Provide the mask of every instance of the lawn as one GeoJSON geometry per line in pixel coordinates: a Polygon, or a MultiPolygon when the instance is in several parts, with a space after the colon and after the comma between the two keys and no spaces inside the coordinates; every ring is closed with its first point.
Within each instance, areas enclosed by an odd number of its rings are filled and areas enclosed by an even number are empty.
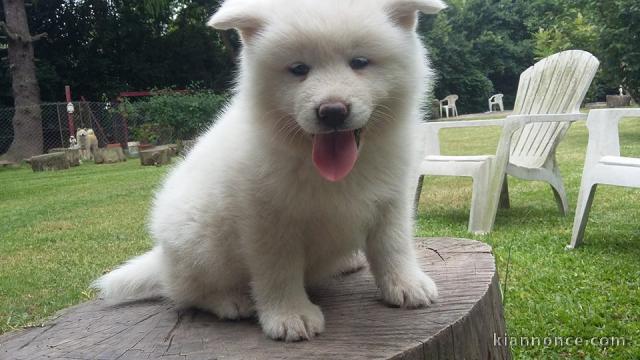
{"type": "MultiPolygon", "coordinates": [[[[470,180],[463,178],[426,178],[416,229],[418,236],[472,237],[493,245],[501,277],[509,336],[514,337],[624,337],[626,344],[619,346],[520,346],[512,348],[516,359],[531,358],[637,359],[640,353],[640,190],[601,186],[598,191],[587,229],[584,246],[574,251],[563,250],[570,239],[573,214],[565,218],[559,216],[551,191],[546,184],[509,179],[512,209],[499,211],[494,232],[487,236],[472,236],[466,232],[471,191],[470,180]]],[[[151,242],[145,230],[145,220],[153,191],[168,168],[141,167],[136,160],[121,164],[100,166],[88,164],[67,171],[51,173],[32,173],[29,168],[0,170],[0,333],[28,325],[36,325],[59,309],[90,299],[95,295],[87,288],[91,280],[124,260],[149,248],[151,242]]],[[[558,158],[569,195],[570,205],[575,206],[587,138],[585,123],[578,123],[572,127],[558,151],[558,158]]],[[[443,134],[445,153],[450,154],[492,153],[497,142],[499,129],[447,129],[443,134]]],[[[621,126],[623,155],[640,156],[640,121],[624,120],[621,126]]]]}

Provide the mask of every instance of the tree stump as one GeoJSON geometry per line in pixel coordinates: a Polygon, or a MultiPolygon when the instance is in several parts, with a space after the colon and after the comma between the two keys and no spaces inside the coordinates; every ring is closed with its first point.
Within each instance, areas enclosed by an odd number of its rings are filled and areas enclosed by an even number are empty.
{"type": "Polygon", "coordinates": [[[55,171],[60,170],[69,169],[70,164],[65,153],[63,152],[58,152],[54,153],[35,156],[31,157],[29,161],[31,165],[34,172],[51,171],[55,171]]]}
{"type": "Polygon", "coordinates": [[[121,147],[113,147],[109,148],[99,148],[95,151],[94,156],[94,160],[96,164],[111,164],[126,161],[126,157],[121,147]]]}
{"type": "Polygon", "coordinates": [[[503,343],[495,344],[495,337],[505,337],[505,326],[498,280],[490,246],[475,241],[462,239],[439,238],[435,239],[419,239],[417,252],[421,266],[439,284],[440,300],[429,308],[408,310],[388,307],[381,303],[379,292],[368,270],[337,278],[323,287],[309,290],[311,300],[323,309],[326,322],[326,331],[310,341],[294,343],[276,342],[265,337],[256,320],[222,321],[207,313],[193,310],[178,310],[168,301],[140,302],[110,307],[97,300],[65,310],[49,323],[37,328],[30,328],[0,337],[0,358],[23,359],[57,358],[82,359],[166,359],[389,359],[511,359],[510,349],[503,343]]]}
{"type": "Polygon", "coordinates": [[[631,105],[631,101],[632,99],[630,95],[607,95],[606,98],[607,107],[612,108],[614,108],[627,107],[631,105]]]}
{"type": "Polygon", "coordinates": [[[79,148],[75,149],[65,148],[51,148],[53,149],[49,149],[49,153],[63,152],[65,155],[71,167],[79,166],[80,164],[80,150],[79,148]]]}
{"type": "Polygon", "coordinates": [[[177,154],[184,157],[188,152],[192,149],[196,142],[196,140],[178,140],[177,145],[177,154]]]}
{"type": "Polygon", "coordinates": [[[10,161],[4,160],[0,160],[0,167],[6,168],[4,167],[9,167],[16,168],[21,166],[19,165],[21,164],[10,161]]]}
{"type": "Polygon", "coordinates": [[[171,149],[167,146],[157,146],[151,149],[143,150],[139,151],[141,165],[146,166],[161,166],[170,163],[171,155],[171,149]]]}

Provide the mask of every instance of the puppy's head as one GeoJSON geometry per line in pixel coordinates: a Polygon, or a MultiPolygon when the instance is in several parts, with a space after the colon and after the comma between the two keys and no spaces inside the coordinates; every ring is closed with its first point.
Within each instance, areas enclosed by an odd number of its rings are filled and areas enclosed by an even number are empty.
{"type": "Polygon", "coordinates": [[[272,122],[277,133],[287,138],[313,144],[313,161],[321,175],[328,180],[335,181],[342,179],[350,172],[357,160],[361,138],[377,124],[391,125],[404,115],[397,113],[409,106],[417,106],[416,99],[423,96],[427,72],[424,50],[415,32],[418,11],[434,14],[446,6],[439,0],[261,0],[227,0],[210,20],[209,25],[219,29],[237,29],[243,41],[242,69],[239,81],[239,91],[253,99],[258,104],[265,120],[272,122]]]}
{"type": "Polygon", "coordinates": [[[76,138],[77,137],[79,139],[84,138],[88,135],[87,130],[85,128],[81,128],[77,130],[76,138]]]}

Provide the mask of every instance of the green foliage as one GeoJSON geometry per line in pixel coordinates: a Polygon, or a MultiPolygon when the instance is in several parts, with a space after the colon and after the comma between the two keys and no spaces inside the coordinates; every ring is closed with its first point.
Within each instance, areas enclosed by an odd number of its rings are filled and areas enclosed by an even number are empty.
{"type": "Polygon", "coordinates": [[[636,0],[597,1],[593,0],[581,0],[581,4],[590,11],[591,19],[599,31],[598,36],[598,48],[596,53],[601,60],[604,76],[610,87],[615,89],[619,83],[640,103],[640,3],[636,0]]]}
{"type": "Polygon", "coordinates": [[[127,117],[133,135],[137,140],[147,143],[165,143],[174,142],[179,139],[186,140],[195,138],[214,122],[216,114],[225,106],[228,97],[209,91],[198,91],[185,93],[165,91],[157,94],[145,100],[133,102],[125,101],[115,110],[127,117]]]}
{"type": "MultiPolygon", "coordinates": [[[[46,0],[27,8],[32,33],[48,32],[49,37],[34,44],[43,101],[64,101],[64,85],[71,85],[74,98],[84,96],[89,100],[99,99],[105,93],[112,100],[120,92],[172,87],[185,88],[194,81],[202,82],[204,87],[222,92],[229,87],[235,63],[223,46],[216,31],[206,26],[206,20],[218,5],[218,0],[46,0]]],[[[0,101],[6,105],[12,104],[7,71],[0,71],[0,101]]],[[[6,61],[0,64],[6,69],[6,61]]]]}
{"type": "Polygon", "coordinates": [[[551,27],[545,28],[541,28],[534,34],[535,44],[534,52],[537,60],[544,58],[558,52],[571,49],[577,47],[588,51],[593,52],[596,47],[596,43],[598,39],[596,27],[583,16],[581,12],[576,9],[572,9],[552,23],[551,27]]]}
{"type": "Polygon", "coordinates": [[[436,86],[434,90],[434,95],[437,99],[441,99],[450,94],[458,94],[460,98],[457,104],[459,111],[463,112],[474,111],[480,108],[493,89],[491,82],[479,68],[479,59],[473,56],[473,50],[471,44],[465,40],[459,32],[454,31],[448,17],[441,15],[436,18],[433,24],[423,23],[421,29],[425,35],[425,40],[430,50],[432,66],[435,70],[436,86]],[[442,44],[457,44],[457,46],[442,47],[442,44]]]}
{"type": "Polygon", "coordinates": [[[435,20],[427,18],[420,26],[419,31],[423,36],[430,51],[434,69],[436,69],[438,77],[435,94],[439,99],[451,93],[460,94],[459,107],[461,112],[481,112],[487,110],[487,99],[496,92],[505,93],[505,105],[509,106],[514,102],[520,73],[533,63],[533,59],[531,34],[522,19],[524,13],[532,12],[527,1],[491,1],[469,0],[454,2],[451,7],[437,16],[435,20]]]}
{"type": "MultiPolygon", "coordinates": [[[[113,99],[120,91],[159,88],[186,88],[192,81],[199,81],[206,88],[221,92],[229,89],[235,64],[234,55],[238,48],[226,49],[218,33],[204,24],[219,5],[220,0],[48,0],[34,2],[28,9],[30,26],[33,33],[48,32],[49,38],[35,43],[38,71],[43,101],[64,100],[63,85],[71,85],[75,98],[83,95],[88,99],[99,99],[103,93],[113,99]]],[[[540,58],[565,49],[583,49],[594,53],[601,61],[601,69],[588,96],[587,100],[603,100],[605,94],[616,93],[619,84],[640,101],[640,5],[637,0],[598,1],[594,0],[561,1],[557,0],[450,0],[448,9],[435,17],[426,16],[418,29],[429,47],[437,79],[435,96],[441,98],[451,93],[460,94],[459,107],[462,113],[486,111],[486,99],[494,93],[504,93],[507,109],[514,103],[520,73],[540,58]]],[[[6,60],[0,72],[0,102],[9,106],[12,102],[6,60]]],[[[238,43],[234,33],[231,37],[232,46],[238,43]]]]}
{"type": "Polygon", "coordinates": [[[633,0],[620,0],[604,2],[592,0],[565,1],[553,0],[450,0],[450,8],[439,14],[435,20],[427,18],[418,31],[423,35],[430,50],[438,81],[435,90],[435,96],[441,98],[451,93],[459,94],[461,112],[473,112],[486,111],[486,99],[494,92],[505,93],[505,104],[509,109],[515,98],[520,73],[539,59],[560,51],[571,49],[581,49],[594,53],[601,61],[601,70],[597,75],[587,96],[587,101],[604,100],[604,95],[616,93],[617,85],[621,83],[636,100],[640,99],[640,3],[633,0]]]}

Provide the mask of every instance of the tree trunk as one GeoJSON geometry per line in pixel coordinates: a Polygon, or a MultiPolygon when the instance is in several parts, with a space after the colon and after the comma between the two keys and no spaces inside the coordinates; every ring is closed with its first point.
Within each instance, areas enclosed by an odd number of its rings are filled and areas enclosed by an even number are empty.
{"type": "Polygon", "coordinates": [[[12,122],[14,130],[14,138],[9,150],[0,158],[12,161],[19,161],[32,156],[41,154],[43,150],[43,139],[40,100],[40,91],[36,76],[36,70],[34,60],[33,42],[47,35],[43,34],[31,37],[29,30],[24,0],[3,0],[6,23],[0,24],[7,36],[8,44],[8,56],[10,73],[12,81],[12,94],[14,98],[15,113],[12,122]]]}

